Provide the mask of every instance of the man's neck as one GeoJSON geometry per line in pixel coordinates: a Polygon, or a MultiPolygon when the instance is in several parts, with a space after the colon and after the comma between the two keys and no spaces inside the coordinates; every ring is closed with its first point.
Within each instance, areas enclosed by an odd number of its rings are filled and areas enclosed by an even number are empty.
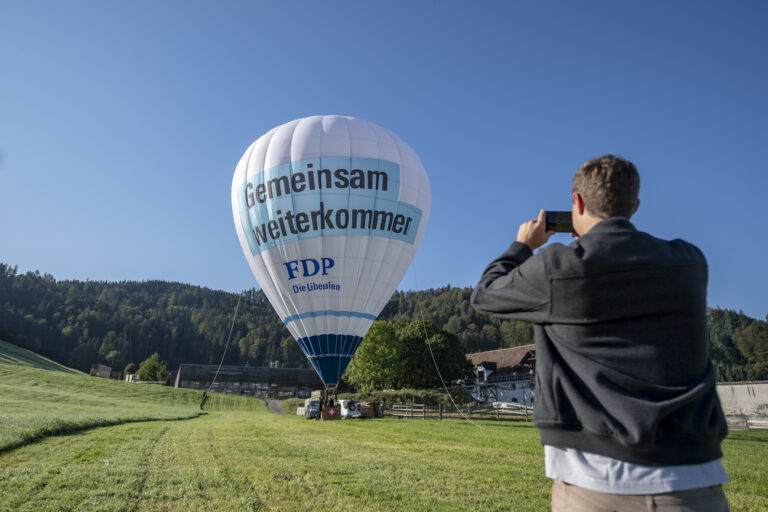
{"type": "Polygon", "coordinates": [[[600,222],[604,220],[604,218],[595,216],[585,211],[580,217],[579,222],[579,226],[578,233],[580,237],[586,234],[596,225],[600,222]]]}

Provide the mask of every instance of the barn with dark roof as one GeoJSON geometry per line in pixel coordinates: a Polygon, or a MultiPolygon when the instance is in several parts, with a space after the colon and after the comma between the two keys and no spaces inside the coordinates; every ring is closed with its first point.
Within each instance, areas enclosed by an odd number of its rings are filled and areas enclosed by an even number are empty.
{"type": "Polygon", "coordinates": [[[475,370],[475,379],[465,379],[462,383],[470,394],[480,403],[515,403],[525,405],[532,405],[535,389],[534,379],[535,365],[535,346],[531,344],[522,346],[468,354],[467,358],[472,364],[475,370]]]}

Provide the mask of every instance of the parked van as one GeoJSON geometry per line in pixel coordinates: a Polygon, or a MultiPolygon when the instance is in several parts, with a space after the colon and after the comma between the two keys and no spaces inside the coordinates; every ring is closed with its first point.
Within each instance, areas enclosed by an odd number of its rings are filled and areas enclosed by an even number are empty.
{"type": "Polygon", "coordinates": [[[361,403],[353,400],[339,400],[341,407],[341,416],[343,419],[352,418],[357,418],[361,416],[361,403]]]}

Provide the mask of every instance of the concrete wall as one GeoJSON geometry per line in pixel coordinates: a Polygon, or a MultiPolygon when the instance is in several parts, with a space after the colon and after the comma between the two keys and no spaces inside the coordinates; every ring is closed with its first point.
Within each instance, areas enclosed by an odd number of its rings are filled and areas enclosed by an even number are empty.
{"type": "Polygon", "coordinates": [[[721,383],[717,385],[717,391],[730,428],[743,428],[768,427],[768,382],[721,383]]]}

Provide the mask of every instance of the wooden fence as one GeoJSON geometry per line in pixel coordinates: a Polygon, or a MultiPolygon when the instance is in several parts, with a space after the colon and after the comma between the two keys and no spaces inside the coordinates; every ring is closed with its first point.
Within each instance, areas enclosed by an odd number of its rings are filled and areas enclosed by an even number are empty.
{"type": "Polygon", "coordinates": [[[383,407],[384,415],[399,419],[435,419],[439,420],[448,419],[478,419],[504,421],[531,421],[532,408],[524,406],[498,408],[483,406],[461,406],[459,409],[442,405],[432,406],[421,404],[407,404],[403,405],[391,404],[385,404],[383,407]]]}

